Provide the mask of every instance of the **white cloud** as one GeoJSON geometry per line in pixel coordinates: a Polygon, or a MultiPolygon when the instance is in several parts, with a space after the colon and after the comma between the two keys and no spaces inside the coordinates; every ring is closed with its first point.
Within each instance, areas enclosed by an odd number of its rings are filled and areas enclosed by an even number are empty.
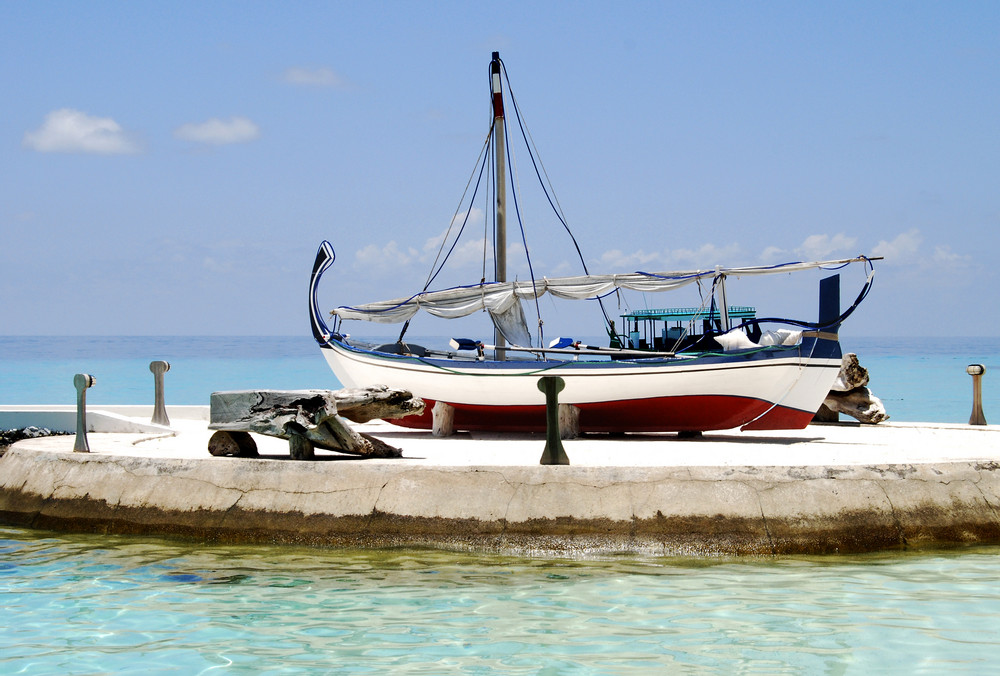
{"type": "MultiPolygon", "coordinates": [[[[484,252],[484,244],[482,240],[469,239],[463,241],[452,251],[448,260],[450,265],[454,267],[463,267],[471,265],[481,269],[485,255],[487,266],[491,266],[493,258],[493,244],[487,244],[484,252]]],[[[429,265],[433,262],[437,251],[436,246],[432,252],[425,249],[425,253],[421,257],[421,262],[429,265]]]]}
{"type": "Polygon", "coordinates": [[[939,269],[945,269],[953,273],[956,272],[970,269],[974,267],[974,260],[972,256],[959,254],[951,251],[950,247],[943,245],[938,245],[935,248],[932,258],[932,264],[939,269]]]}
{"type": "Polygon", "coordinates": [[[112,118],[95,117],[74,109],[64,108],[48,113],[41,127],[36,130],[24,133],[23,146],[41,152],[83,153],[104,154],[133,154],[141,151],[140,144],[112,118]]]}
{"type": "Polygon", "coordinates": [[[234,116],[227,120],[213,118],[201,123],[189,123],[181,126],[174,131],[174,136],[179,139],[216,145],[250,142],[260,137],[260,131],[257,125],[247,118],[234,116]]]}
{"type": "Polygon", "coordinates": [[[642,250],[626,253],[617,248],[603,253],[600,258],[601,268],[618,273],[626,271],[630,272],[645,268],[654,269],[662,267],[663,255],[658,252],[648,253],[642,250]]]}
{"type": "Polygon", "coordinates": [[[913,262],[917,259],[918,250],[922,240],[919,230],[913,229],[899,235],[890,242],[882,240],[872,249],[872,255],[885,257],[885,264],[901,264],[913,262]]]}
{"type": "Polygon", "coordinates": [[[395,270],[408,265],[419,258],[419,252],[412,248],[401,249],[396,242],[393,240],[381,247],[371,244],[356,252],[355,257],[355,266],[361,268],[373,268],[379,270],[395,270]]]}
{"type": "Polygon", "coordinates": [[[765,250],[761,253],[760,257],[761,263],[768,264],[780,261],[787,258],[789,254],[786,250],[772,245],[765,248],[765,250]]]}
{"type": "MultiPolygon", "coordinates": [[[[441,255],[447,254],[447,248],[451,247],[464,221],[466,225],[466,230],[461,241],[450,254],[449,261],[452,266],[463,266],[474,262],[481,267],[484,254],[484,242],[480,236],[485,217],[482,209],[474,207],[467,212],[460,212],[453,218],[451,232],[443,231],[438,235],[427,239],[423,244],[422,253],[419,260],[429,266],[436,258],[446,235],[450,236],[446,249],[441,255]]],[[[492,261],[493,248],[491,243],[486,243],[486,256],[492,261]]]]}
{"type": "Polygon", "coordinates": [[[808,236],[799,246],[791,250],[772,245],[765,248],[758,258],[762,264],[769,264],[781,262],[788,262],[797,258],[806,261],[824,260],[839,255],[849,254],[853,255],[853,250],[857,244],[857,238],[838,233],[832,237],[824,234],[808,236]]]}
{"type": "Polygon", "coordinates": [[[562,261],[553,267],[550,274],[547,276],[555,277],[573,275],[582,273],[579,262],[575,262],[572,264],[568,261],[562,261]]]}
{"type": "Polygon", "coordinates": [[[811,235],[794,251],[807,261],[820,260],[832,257],[835,253],[853,250],[858,239],[839,233],[831,237],[827,235],[811,235]]]}
{"type": "Polygon", "coordinates": [[[348,81],[335,71],[327,67],[311,68],[291,67],[284,72],[283,77],[284,81],[290,84],[300,86],[318,87],[341,88],[347,86],[348,81]]]}
{"type": "Polygon", "coordinates": [[[452,221],[453,230],[456,227],[460,227],[464,221],[467,227],[469,226],[482,225],[485,220],[485,213],[481,208],[475,207],[471,207],[467,212],[460,212],[456,214],[452,221]]]}
{"type": "Polygon", "coordinates": [[[210,272],[217,273],[227,273],[232,272],[234,267],[232,261],[220,261],[212,257],[205,257],[202,261],[202,268],[210,272]]]}
{"type": "Polygon", "coordinates": [[[965,256],[952,252],[948,246],[942,246],[940,245],[935,247],[933,258],[934,262],[937,263],[954,264],[970,258],[969,256],[965,256]]]}
{"type": "Polygon", "coordinates": [[[678,267],[682,266],[699,269],[707,269],[718,265],[731,266],[740,265],[744,254],[742,248],[739,244],[734,243],[723,247],[718,247],[713,244],[705,244],[696,249],[679,249],[668,252],[668,264],[672,267],[678,267]]]}
{"type": "Polygon", "coordinates": [[[742,248],[738,243],[721,247],[711,244],[705,244],[695,249],[678,249],[661,252],[647,252],[641,249],[630,252],[614,249],[604,252],[599,259],[600,269],[616,273],[640,271],[648,272],[684,269],[707,269],[719,264],[726,265],[738,265],[744,254],[742,248]]]}
{"type": "MultiPolygon", "coordinates": [[[[427,238],[419,248],[400,244],[394,240],[381,244],[370,244],[354,252],[353,269],[370,274],[387,275],[396,279],[414,283],[422,283],[434,264],[447,231],[443,231],[438,235],[427,238]]],[[[484,245],[481,236],[469,236],[468,228],[466,234],[450,254],[446,268],[450,271],[474,271],[477,280],[482,272],[484,256],[484,245]]],[[[468,226],[481,233],[483,214],[481,209],[473,209],[469,215],[468,226]]],[[[456,216],[456,226],[449,235],[445,251],[441,253],[442,259],[451,247],[459,225],[464,218],[464,213],[456,216]]],[[[485,254],[488,266],[492,266],[493,247],[488,243],[485,254]]],[[[523,249],[518,245],[512,244],[507,251],[511,258],[523,249]]]]}
{"type": "Polygon", "coordinates": [[[484,214],[483,210],[477,207],[472,207],[470,210],[458,213],[453,217],[451,226],[448,230],[443,230],[437,235],[426,240],[422,248],[426,252],[430,251],[435,252],[441,245],[446,236],[452,238],[456,237],[464,222],[466,229],[472,228],[478,231],[484,220],[484,214]]]}

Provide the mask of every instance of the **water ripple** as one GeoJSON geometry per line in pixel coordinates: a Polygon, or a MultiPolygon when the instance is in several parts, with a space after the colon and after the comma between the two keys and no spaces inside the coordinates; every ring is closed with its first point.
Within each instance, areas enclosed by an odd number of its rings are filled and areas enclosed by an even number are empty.
{"type": "Polygon", "coordinates": [[[644,673],[665,667],[680,673],[769,673],[899,671],[983,671],[1000,645],[1000,548],[978,548],[945,552],[809,559],[690,561],[618,558],[606,561],[555,561],[483,556],[420,550],[358,551],[255,547],[209,547],[166,541],[96,536],[49,536],[14,528],[0,528],[0,596],[8,619],[0,630],[0,669],[5,673],[253,672],[422,673],[644,673]]]}

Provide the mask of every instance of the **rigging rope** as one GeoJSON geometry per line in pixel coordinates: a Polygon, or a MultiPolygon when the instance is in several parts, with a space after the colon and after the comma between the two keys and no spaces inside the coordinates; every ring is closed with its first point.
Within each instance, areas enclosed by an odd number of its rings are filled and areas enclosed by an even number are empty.
{"type": "MultiPolygon", "coordinates": [[[[495,173],[496,147],[494,140],[495,122],[494,118],[459,203],[441,243],[421,293],[425,292],[439,275],[456,248],[468,224],[485,173],[487,195],[492,184],[495,200],[498,178],[495,173]],[[448,247],[448,243],[474,177],[476,181],[460,228],[448,247]]],[[[569,226],[533,139],[527,128],[513,92],[505,65],[501,59],[500,64],[519,129],[540,186],[555,216],[571,239],[585,274],[590,274],[580,246],[569,226]]],[[[508,126],[504,124],[504,136],[508,149],[507,162],[514,178],[511,187],[515,210],[532,284],[538,327],[539,346],[543,344],[543,324],[533,268],[521,211],[520,191],[515,154],[509,140],[508,126]]],[[[803,322],[781,318],[765,318],[744,320],[736,329],[767,322],[777,322],[817,329],[829,328],[845,320],[866,297],[872,286],[872,276],[870,274],[855,303],[835,321],[820,326],[818,322],[803,322]]],[[[619,293],[619,288],[605,294],[595,296],[610,332],[618,334],[602,300],[612,293],[619,293]]],[[[674,279],[697,279],[703,307],[705,300],[701,287],[700,273],[664,276],[638,272],[655,278],[674,279]]],[[[486,283],[486,263],[490,222],[484,220],[483,276],[479,286],[486,283]]],[[[490,208],[494,239],[497,226],[495,210],[490,208]]],[[[410,323],[407,319],[397,339],[401,342],[410,323]]],[[[717,279],[714,278],[710,295],[713,304],[717,279]]],[[[795,264],[784,263],[760,269],[774,269],[795,264]]],[[[847,266],[848,261],[841,265],[822,269],[836,270],[847,266]]],[[[871,261],[862,255],[869,268],[874,269],[871,261]]],[[[494,249],[494,261],[497,253],[494,249]]]]}
{"type": "MultiPolygon", "coordinates": [[[[496,149],[493,139],[496,124],[494,118],[475,165],[479,170],[474,169],[464,190],[457,208],[441,243],[422,291],[426,291],[441,272],[455,249],[467,225],[487,164],[491,164],[486,183],[492,183],[494,194],[497,188],[497,180],[490,159],[495,159],[496,149]],[[445,249],[467,196],[473,177],[476,177],[475,186],[460,228],[445,253],[445,249]]],[[[505,64],[500,60],[501,66],[519,129],[540,186],[555,216],[570,237],[585,274],[590,274],[579,244],[569,226],[533,139],[527,129],[512,89],[505,64]]],[[[521,212],[515,155],[509,140],[509,134],[505,124],[504,135],[508,150],[507,161],[514,177],[511,188],[517,218],[532,283],[538,329],[539,346],[544,343],[543,322],[538,299],[534,273],[521,212]]],[[[598,302],[607,325],[614,326],[603,303],[603,295],[595,298],[598,302]]],[[[488,246],[484,238],[483,277],[481,283],[485,283],[486,258],[488,246]]],[[[402,341],[409,325],[408,319],[402,328],[397,341],[402,341]]],[[[495,210],[490,209],[495,238],[496,229],[495,210]]],[[[484,223],[484,235],[488,230],[488,225],[484,223]]]]}
{"type": "MultiPolygon", "coordinates": [[[[548,201],[557,219],[565,229],[573,244],[585,274],[590,274],[580,247],[566,220],[552,185],[530,133],[526,127],[514,94],[505,65],[501,59],[501,64],[515,114],[527,150],[544,195],[548,201]],[[541,173],[538,169],[541,164],[541,173]],[[541,179],[544,173],[545,180],[541,179]],[[533,147],[536,152],[531,152],[533,147]],[[536,163],[536,153],[538,157],[536,163]]],[[[606,322],[610,327],[612,322],[600,297],[597,300],[606,322]]]]}
{"type": "MultiPolygon", "coordinates": [[[[824,330],[839,325],[849,317],[865,299],[873,286],[874,276],[874,266],[867,256],[858,257],[864,260],[871,271],[868,276],[865,283],[852,305],[835,319],[826,323],[801,321],[784,318],[759,318],[744,320],[737,328],[766,322],[775,323],[782,323],[814,330],[824,330]]],[[[840,269],[848,264],[844,264],[835,268],[824,268],[827,269],[840,269]]]]}
{"type": "Polygon", "coordinates": [[[514,177],[511,187],[511,193],[513,198],[516,215],[527,262],[532,285],[532,289],[538,324],[538,332],[539,348],[544,346],[543,324],[541,316],[536,283],[530,253],[528,246],[518,198],[518,191],[519,185],[517,179],[513,148],[511,147],[507,133],[507,127],[505,124],[504,128],[508,151],[507,155],[514,177]]]}
{"type": "MultiPolygon", "coordinates": [[[[443,269],[445,264],[453,252],[468,222],[483,175],[489,156],[487,152],[491,144],[493,126],[492,123],[489,132],[478,157],[472,173],[466,185],[459,203],[446,231],[422,291],[426,292],[430,285],[443,269]],[[479,167],[478,175],[470,202],[469,210],[467,209],[460,228],[443,260],[441,260],[441,256],[461,209],[473,178],[476,174],[475,166],[479,167]],[[439,259],[440,265],[435,272],[439,259]]],[[[401,342],[409,326],[410,320],[405,321],[396,342],[401,342]]]]}
{"type": "MultiPolygon", "coordinates": [[[[472,207],[480,186],[488,157],[485,152],[491,143],[490,139],[492,135],[493,125],[491,125],[489,134],[477,160],[479,171],[469,208],[466,210],[462,225],[454,239],[447,253],[435,272],[433,267],[437,264],[449,236],[463,204],[468,190],[468,186],[473,181],[471,176],[447,231],[443,240],[437,256],[432,267],[432,271],[427,280],[422,291],[426,291],[443,269],[445,264],[457,245],[467,224],[472,211],[472,207]]],[[[477,175],[474,168],[473,176],[477,175]]]]}

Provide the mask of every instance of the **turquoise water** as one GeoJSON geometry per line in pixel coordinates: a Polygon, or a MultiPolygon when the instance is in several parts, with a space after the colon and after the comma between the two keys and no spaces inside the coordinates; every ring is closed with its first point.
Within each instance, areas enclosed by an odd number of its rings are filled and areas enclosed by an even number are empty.
{"type": "Polygon", "coordinates": [[[672,673],[860,673],[985,673],[994,670],[1000,636],[1000,548],[851,557],[691,561],[632,558],[594,561],[546,561],[417,550],[364,551],[258,547],[201,546],[154,539],[50,534],[0,527],[0,601],[6,611],[0,629],[0,670],[4,673],[293,673],[646,674],[665,669],[672,673]]]}
{"type": "MultiPolygon", "coordinates": [[[[340,386],[310,337],[0,337],[0,405],[23,404],[74,404],[76,394],[72,383],[74,373],[89,373],[97,378],[97,385],[87,392],[88,404],[153,404],[153,377],[148,368],[151,360],[167,360],[171,365],[165,384],[167,404],[207,405],[211,392],[234,389],[335,389],[340,386]]],[[[892,420],[967,423],[971,412],[971,378],[964,370],[969,363],[982,363],[988,368],[983,380],[985,417],[1000,420],[1000,339],[904,339],[843,337],[843,350],[856,352],[871,376],[871,389],[883,401],[892,420]]],[[[430,339],[426,344],[445,344],[439,339],[430,339]]]]}
{"type": "Polygon", "coordinates": [[[172,366],[165,376],[165,397],[168,405],[208,405],[211,392],[238,389],[338,389],[340,384],[330,370],[311,337],[22,337],[0,336],[0,404],[76,404],[73,374],[88,373],[97,377],[96,385],[87,392],[87,404],[153,404],[154,382],[148,364],[154,360],[166,360],[172,366]]]}

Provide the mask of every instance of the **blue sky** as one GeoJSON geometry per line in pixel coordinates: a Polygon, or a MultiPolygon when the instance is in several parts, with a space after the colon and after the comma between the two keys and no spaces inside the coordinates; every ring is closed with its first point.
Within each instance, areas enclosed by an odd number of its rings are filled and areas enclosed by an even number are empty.
{"type": "MultiPolygon", "coordinates": [[[[421,284],[470,175],[489,123],[488,63],[499,49],[532,136],[592,272],[685,269],[865,254],[882,256],[874,291],[843,332],[856,335],[996,335],[1000,329],[995,268],[1000,214],[1000,3],[508,2],[495,10],[486,3],[0,2],[0,153],[0,226],[3,231],[0,334],[309,334],[304,294],[315,249],[324,237],[337,249],[338,260],[325,279],[321,297],[327,306],[404,296],[421,284]]],[[[814,318],[815,279],[783,278],[732,286],[730,301],[757,305],[762,313],[814,318]]],[[[545,219],[541,204],[525,196],[525,220],[534,268],[548,275],[576,271],[571,244],[545,219]]],[[[548,327],[601,334],[598,316],[554,307],[548,327]]],[[[686,305],[691,298],[630,299],[634,305],[686,305]]],[[[863,279],[860,269],[845,276],[844,295],[853,298],[863,279]]],[[[516,155],[523,192],[528,194],[530,160],[516,155]]],[[[450,282],[477,280],[474,260],[450,282]]],[[[448,334],[421,320],[418,333],[448,334]]]]}

